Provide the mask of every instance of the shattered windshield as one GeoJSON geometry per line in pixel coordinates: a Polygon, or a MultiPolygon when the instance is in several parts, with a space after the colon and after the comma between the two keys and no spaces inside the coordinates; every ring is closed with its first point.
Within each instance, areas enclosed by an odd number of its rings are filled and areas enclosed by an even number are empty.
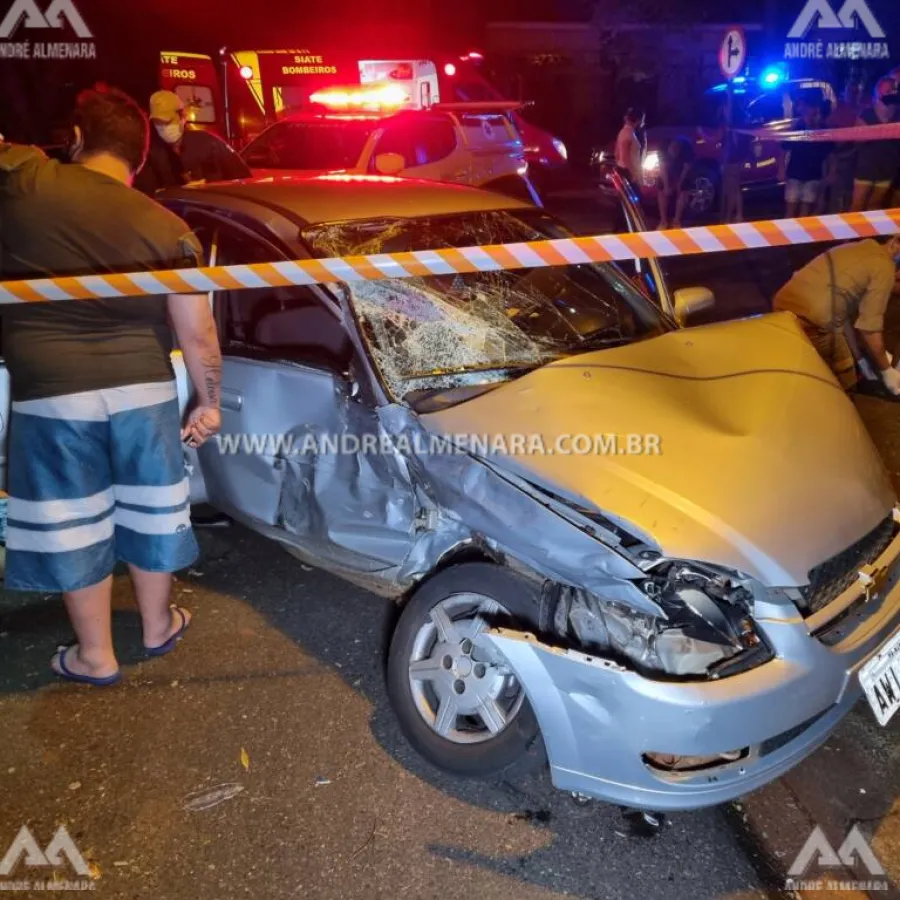
{"type": "MultiPolygon", "coordinates": [[[[450,388],[505,380],[563,357],[652,337],[672,327],[646,298],[612,265],[581,264],[505,271],[442,275],[347,284],[347,290],[374,360],[389,390],[399,399],[414,391],[450,388]]],[[[566,236],[554,220],[543,213],[492,211],[439,217],[330,224],[308,227],[302,234],[318,257],[335,257],[518,242],[566,236]]]]}

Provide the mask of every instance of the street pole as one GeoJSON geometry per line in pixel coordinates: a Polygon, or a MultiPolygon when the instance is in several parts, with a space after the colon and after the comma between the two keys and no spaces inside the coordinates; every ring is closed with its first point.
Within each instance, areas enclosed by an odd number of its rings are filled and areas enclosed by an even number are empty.
{"type": "Polygon", "coordinates": [[[229,95],[229,86],[227,58],[227,48],[223,46],[219,51],[221,59],[222,67],[223,94],[225,125],[226,139],[229,144],[232,144],[232,134],[229,95]]]}

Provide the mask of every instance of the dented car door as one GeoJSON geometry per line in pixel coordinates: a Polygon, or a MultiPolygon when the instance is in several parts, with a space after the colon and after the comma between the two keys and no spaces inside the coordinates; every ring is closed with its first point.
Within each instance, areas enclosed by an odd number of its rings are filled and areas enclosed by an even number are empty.
{"type": "MultiPolygon", "coordinates": [[[[413,492],[381,436],[376,410],[364,400],[352,370],[354,351],[337,303],[323,292],[300,286],[224,292],[216,297],[214,308],[223,351],[221,434],[201,448],[200,459],[209,499],[214,506],[253,526],[275,530],[270,535],[306,551],[367,570],[401,562],[409,551],[413,526],[413,492]]],[[[235,225],[222,224],[215,239],[216,261],[226,265],[276,259],[280,254],[275,247],[235,225]]]]}

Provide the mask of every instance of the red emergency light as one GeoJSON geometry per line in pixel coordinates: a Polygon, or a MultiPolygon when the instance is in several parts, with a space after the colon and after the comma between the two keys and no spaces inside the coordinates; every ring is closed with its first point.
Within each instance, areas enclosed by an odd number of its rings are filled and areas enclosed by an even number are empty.
{"type": "Polygon", "coordinates": [[[444,67],[444,71],[447,76],[451,77],[455,76],[457,70],[455,64],[451,63],[447,63],[444,67]]]}
{"type": "Polygon", "coordinates": [[[252,67],[248,65],[244,65],[239,68],[239,73],[242,79],[246,80],[250,80],[253,78],[254,72],[252,67]]]}
{"type": "Polygon", "coordinates": [[[403,88],[398,85],[384,85],[368,88],[364,87],[330,88],[318,91],[310,95],[310,103],[319,104],[330,109],[343,110],[380,110],[386,108],[396,108],[407,102],[409,98],[403,88]]]}

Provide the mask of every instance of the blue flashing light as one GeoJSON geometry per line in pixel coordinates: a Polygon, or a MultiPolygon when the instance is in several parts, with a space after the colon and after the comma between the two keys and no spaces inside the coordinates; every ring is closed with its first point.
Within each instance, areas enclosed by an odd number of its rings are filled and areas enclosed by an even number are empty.
{"type": "Polygon", "coordinates": [[[782,68],[773,66],[764,70],[760,79],[763,86],[767,88],[773,88],[780,84],[785,79],[785,74],[782,68]]]}

